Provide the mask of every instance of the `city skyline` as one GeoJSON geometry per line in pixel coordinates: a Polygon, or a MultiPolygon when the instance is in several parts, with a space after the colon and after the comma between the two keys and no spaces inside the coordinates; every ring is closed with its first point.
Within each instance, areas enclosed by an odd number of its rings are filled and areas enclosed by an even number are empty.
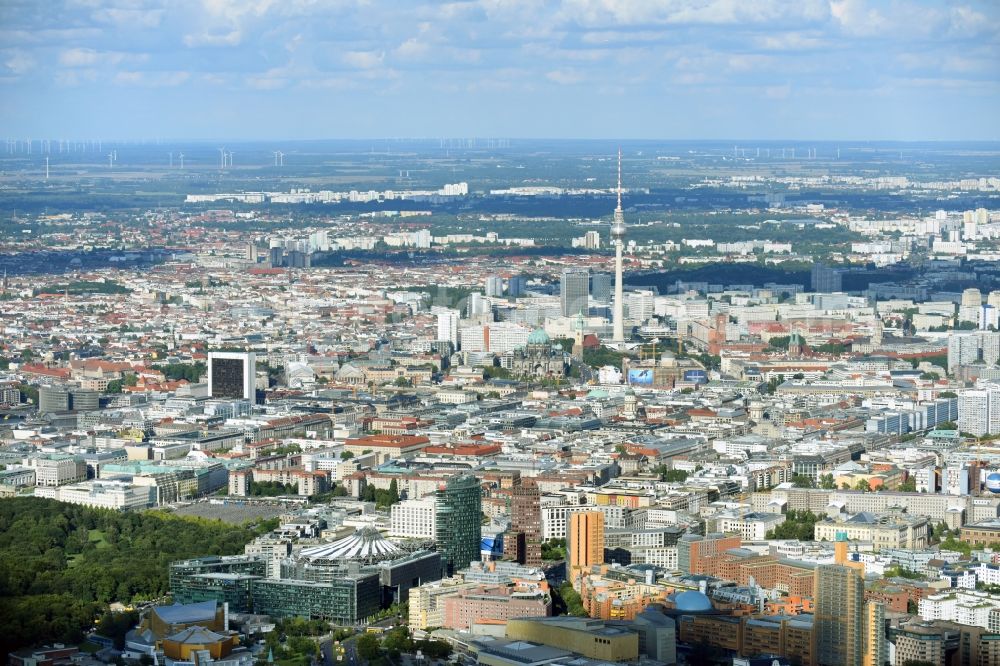
{"type": "Polygon", "coordinates": [[[590,664],[880,666],[1000,664],[1000,129],[1000,0],[57,0],[0,2],[0,514],[0,653],[11,666],[326,666],[590,664]]]}
{"type": "Polygon", "coordinates": [[[149,2],[68,3],[44,15],[23,4],[4,8],[0,24],[5,46],[0,52],[0,125],[12,136],[115,136],[121,138],[359,138],[377,136],[496,136],[534,138],[727,138],[865,140],[996,140],[991,110],[999,99],[1000,8],[991,3],[922,1],[918,5],[860,0],[714,2],[456,2],[442,6],[407,3],[282,4],[265,1],[254,3],[212,2],[176,4],[149,2]]]}

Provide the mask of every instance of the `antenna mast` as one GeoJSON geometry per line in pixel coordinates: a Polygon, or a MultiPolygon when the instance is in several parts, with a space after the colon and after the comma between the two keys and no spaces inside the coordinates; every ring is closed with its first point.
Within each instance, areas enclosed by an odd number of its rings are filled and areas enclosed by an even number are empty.
{"type": "Polygon", "coordinates": [[[621,165],[621,150],[619,146],[618,155],[618,170],[617,193],[617,209],[621,211],[622,178],[621,165]]]}

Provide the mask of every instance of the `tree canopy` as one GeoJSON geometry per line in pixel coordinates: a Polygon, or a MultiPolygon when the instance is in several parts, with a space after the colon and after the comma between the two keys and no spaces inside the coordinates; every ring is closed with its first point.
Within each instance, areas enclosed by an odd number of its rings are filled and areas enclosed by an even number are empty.
{"type": "Polygon", "coordinates": [[[273,526],[235,526],[216,521],[177,517],[164,512],[125,513],[82,507],[34,497],[17,497],[0,500],[0,653],[46,641],[78,642],[112,602],[130,603],[162,597],[168,593],[168,566],[171,561],[203,555],[224,555],[242,553],[244,545],[273,526]]]}
{"type": "Polygon", "coordinates": [[[801,541],[814,541],[814,525],[821,517],[808,511],[799,511],[789,509],[787,513],[785,522],[768,531],[766,535],[767,540],[778,539],[795,539],[801,541]]]}

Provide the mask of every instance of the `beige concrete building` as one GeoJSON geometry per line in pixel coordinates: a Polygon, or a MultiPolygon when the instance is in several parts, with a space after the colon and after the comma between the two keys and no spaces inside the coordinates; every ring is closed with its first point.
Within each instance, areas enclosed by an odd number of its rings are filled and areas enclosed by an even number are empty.
{"type": "Polygon", "coordinates": [[[920,549],[927,547],[929,536],[930,522],[926,516],[906,516],[902,515],[884,516],[862,513],[845,520],[826,520],[816,523],[814,529],[814,537],[816,541],[837,541],[838,535],[845,534],[849,541],[871,541],[876,551],[889,548],[920,549]]]}
{"type": "Polygon", "coordinates": [[[445,607],[444,600],[460,594],[464,591],[476,588],[478,584],[472,583],[466,583],[457,578],[449,578],[411,588],[409,594],[409,608],[408,623],[411,629],[426,629],[430,627],[443,627],[445,620],[445,607]]]}

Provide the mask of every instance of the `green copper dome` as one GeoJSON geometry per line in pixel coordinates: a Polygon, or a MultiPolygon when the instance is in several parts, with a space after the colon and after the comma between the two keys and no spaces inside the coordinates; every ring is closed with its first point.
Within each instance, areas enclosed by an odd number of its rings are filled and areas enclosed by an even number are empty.
{"type": "Polygon", "coordinates": [[[527,337],[527,345],[546,345],[550,344],[551,340],[548,334],[541,328],[537,328],[527,337]]]}

